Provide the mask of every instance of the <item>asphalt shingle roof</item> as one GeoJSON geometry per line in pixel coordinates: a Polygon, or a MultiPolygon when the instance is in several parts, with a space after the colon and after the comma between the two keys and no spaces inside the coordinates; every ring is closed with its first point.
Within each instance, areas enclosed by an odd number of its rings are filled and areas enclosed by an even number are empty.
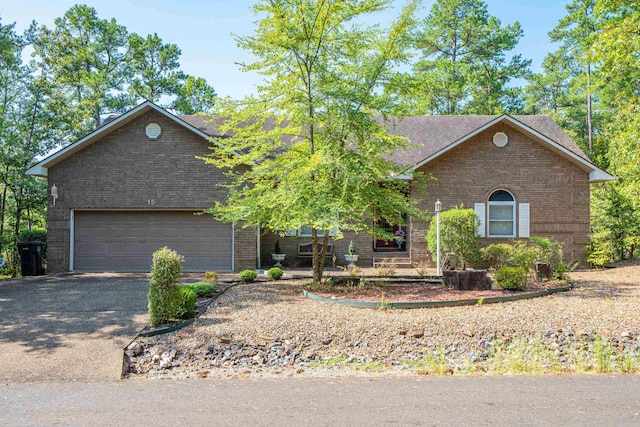
{"type": "MultiPolygon", "coordinates": [[[[434,115],[432,116],[409,116],[393,119],[388,122],[389,133],[406,136],[413,146],[405,150],[399,151],[392,156],[397,163],[409,165],[416,164],[439,152],[464,137],[500,117],[496,115],[462,115],[456,116],[434,115]]],[[[586,155],[556,123],[551,117],[540,115],[519,115],[510,117],[550,139],[580,157],[591,163],[591,161],[586,155]]],[[[210,122],[210,118],[203,116],[178,116],[192,126],[211,136],[218,136],[215,124],[210,122]]]]}

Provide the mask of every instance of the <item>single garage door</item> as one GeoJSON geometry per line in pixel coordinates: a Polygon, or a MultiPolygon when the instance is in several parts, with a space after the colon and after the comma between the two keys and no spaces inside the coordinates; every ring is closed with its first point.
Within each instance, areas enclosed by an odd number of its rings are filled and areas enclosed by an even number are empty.
{"type": "Polygon", "coordinates": [[[74,211],[74,270],[87,271],[150,272],[153,252],[164,246],[171,248],[184,257],[183,271],[225,271],[232,270],[232,225],[214,221],[211,215],[194,215],[194,212],[182,211],[74,211]]]}

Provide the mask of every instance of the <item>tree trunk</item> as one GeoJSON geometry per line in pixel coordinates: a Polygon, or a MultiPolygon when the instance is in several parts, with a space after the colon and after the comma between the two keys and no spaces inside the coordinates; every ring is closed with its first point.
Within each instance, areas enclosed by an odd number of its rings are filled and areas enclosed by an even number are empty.
{"type": "Polygon", "coordinates": [[[7,185],[5,184],[3,189],[2,196],[0,203],[0,236],[2,235],[4,231],[5,217],[6,204],[7,194],[7,185]]]}
{"type": "Polygon", "coordinates": [[[591,80],[591,68],[590,64],[587,64],[586,73],[587,97],[587,125],[588,147],[589,157],[592,158],[593,154],[593,141],[592,118],[592,100],[590,80],[591,80]]]}
{"type": "Polygon", "coordinates": [[[320,283],[322,279],[325,265],[326,254],[328,245],[328,230],[325,230],[324,236],[322,240],[322,244],[320,248],[318,248],[318,234],[316,229],[312,229],[312,242],[313,246],[312,257],[313,283],[320,283]]]}

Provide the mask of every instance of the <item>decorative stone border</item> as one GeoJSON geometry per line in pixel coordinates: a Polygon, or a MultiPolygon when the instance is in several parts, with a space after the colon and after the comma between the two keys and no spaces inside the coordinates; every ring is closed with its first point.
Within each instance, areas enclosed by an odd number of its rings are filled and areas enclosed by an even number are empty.
{"type": "Polygon", "coordinates": [[[535,298],[567,291],[573,288],[572,284],[561,286],[524,294],[517,294],[499,297],[476,298],[470,299],[443,301],[407,302],[383,302],[385,303],[375,302],[353,301],[326,298],[313,294],[304,289],[302,290],[302,294],[306,297],[316,301],[333,303],[348,306],[362,308],[379,308],[383,306],[387,308],[399,308],[403,309],[418,308],[426,308],[449,307],[469,305],[475,305],[495,303],[535,298]]]}

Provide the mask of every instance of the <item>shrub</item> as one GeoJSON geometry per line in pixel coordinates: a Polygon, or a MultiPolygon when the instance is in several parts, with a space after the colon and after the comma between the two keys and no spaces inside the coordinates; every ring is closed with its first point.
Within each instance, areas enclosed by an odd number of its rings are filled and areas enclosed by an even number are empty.
{"type": "MultiPolygon", "coordinates": [[[[457,254],[461,259],[463,269],[468,264],[478,260],[480,256],[479,250],[481,239],[477,234],[477,229],[479,224],[479,220],[473,209],[466,209],[462,206],[440,213],[441,249],[441,253],[447,253],[451,252],[457,254]]],[[[436,257],[437,237],[437,219],[435,215],[432,219],[426,238],[434,262],[436,257]]]]}
{"type": "Polygon", "coordinates": [[[215,291],[215,287],[213,284],[206,282],[198,282],[193,284],[189,285],[194,291],[195,292],[197,297],[204,297],[212,295],[215,291]]]}
{"type": "Polygon", "coordinates": [[[348,246],[348,254],[351,256],[357,255],[357,250],[356,246],[352,240],[351,240],[348,246]]]}
{"type": "Polygon", "coordinates": [[[502,267],[519,267],[523,269],[527,275],[533,270],[534,265],[536,258],[536,248],[527,246],[526,242],[518,240],[510,244],[503,243],[490,245],[481,249],[482,257],[485,261],[489,262],[490,266],[498,270],[502,267]]]}
{"type": "Polygon", "coordinates": [[[283,272],[280,268],[276,267],[273,267],[267,271],[267,275],[274,280],[278,280],[283,276],[283,272]]]}
{"type": "Polygon", "coordinates": [[[495,278],[498,283],[503,289],[512,290],[524,290],[528,273],[523,267],[502,266],[495,272],[495,278]]]}
{"type": "Polygon", "coordinates": [[[276,240],[274,247],[274,252],[275,254],[279,254],[283,253],[281,251],[279,240],[276,240]]]}
{"type": "Polygon", "coordinates": [[[499,244],[493,244],[485,247],[481,249],[482,259],[488,262],[490,267],[496,269],[503,265],[505,265],[512,255],[513,251],[513,246],[504,242],[499,244]]]}
{"type": "Polygon", "coordinates": [[[176,319],[184,319],[193,318],[195,311],[196,298],[196,293],[191,286],[175,286],[169,290],[169,317],[176,319]]]}
{"type": "Polygon", "coordinates": [[[215,286],[216,285],[217,285],[218,280],[218,276],[216,272],[211,271],[207,271],[206,273],[205,271],[205,282],[209,283],[215,286]]]}
{"type": "Polygon", "coordinates": [[[172,309],[171,296],[181,279],[181,263],[183,258],[174,251],[164,247],[153,254],[153,260],[148,298],[148,305],[150,321],[152,326],[167,322],[172,317],[172,309]]]}
{"type": "Polygon", "coordinates": [[[239,273],[239,276],[242,281],[246,283],[250,283],[254,281],[257,277],[257,273],[255,271],[251,270],[244,270],[239,273]]]}

